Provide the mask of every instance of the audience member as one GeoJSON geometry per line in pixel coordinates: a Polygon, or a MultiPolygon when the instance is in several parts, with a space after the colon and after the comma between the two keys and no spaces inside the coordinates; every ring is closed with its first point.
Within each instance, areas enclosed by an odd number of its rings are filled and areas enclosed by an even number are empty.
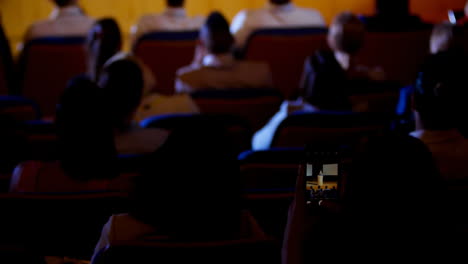
{"type": "Polygon", "coordinates": [[[235,36],[236,42],[236,46],[240,48],[244,47],[247,43],[249,37],[255,30],[263,28],[296,27],[325,27],[326,25],[325,21],[319,11],[313,9],[296,7],[291,0],[270,0],[266,7],[260,9],[244,10],[237,14],[233,20],[231,26],[231,31],[235,36]]]}
{"type": "Polygon", "coordinates": [[[436,54],[440,52],[453,51],[459,52],[463,52],[463,43],[464,33],[462,28],[456,25],[454,25],[448,22],[445,22],[435,25],[432,31],[430,41],[430,54],[436,54]]]}
{"type": "MultiPolygon", "coordinates": [[[[430,40],[430,53],[433,55],[441,53],[448,54],[453,58],[458,57],[463,58],[467,56],[464,50],[464,30],[462,27],[444,22],[435,26],[432,32],[430,40]]],[[[414,115],[412,105],[412,97],[414,88],[414,84],[401,88],[399,102],[397,108],[397,112],[403,125],[405,132],[409,132],[414,130],[414,115]]],[[[465,136],[468,135],[466,128],[459,126],[465,136]]],[[[457,67],[463,68],[463,65],[457,65],[457,67]]],[[[458,63],[464,59],[457,59],[458,63]]],[[[452,65],[449,65],[450,68],[452,65]]]]}
{"type": "Polygon", "coordinates": [[[443,248],[453,241],[445,239],[452,231],[442,206],[443,196],[440,178],[429,151],[419,140],[409,137],[386,136],[381,138],[369,138],[360,148],[354,156],[347,172],[342,174],[342,195],[338,201],[323,200],[319,203],[313,202],[308,205],[304,190],[305,177],[302,168],[297,183],[296,198],[291,207],[283,245],[283,264],[310,263],[314,261],[328,261],[331,255],[337,261],[377,262],[384,256],[390,260],[410,259],[429,260],[435,255],[444,256],[449,248],[443,248]],[[342,255],[336,255],[338,251],[342,255]]]}
{"type": "Polygon", "coordinates": [[[418,16],[410,14],[409,5],[409,0],[376,0],[376,15],[369,17],[362,17],[368,31],[373,32],[387,32],[410,31],[425,29],[430,29],[430,25],[424,23],[418,16]]]}
{"type": "Polygon", "coordinates": [[[468,0],[466,3],[463,12],[464,10],[464,17],[457,20],[456,23],[456,24],[461,25],[462,25],[462,26],[467,24],[468,22],[468,0]]]}
{"type": "Polygon", "coordinates": [[[4,74],[0,78],[4,78],[6,87],[1,87],[2,83],[0,83],[0,94],[4,92],[10,93],[14,91],[16,83],[16,75],[14,69],[14,64],[9,42],[6,36],[3,28],[0,14],[0,70],[0,74],[4,74]],[[3,88],[8,88],[4,91],[1,91],[3,88]]]}
{"type": "Polygon", "coordinates": [[[413,100],[414,114],[416,121],[416,130],[411,135],[422,140],[432,152],[443,177],[447,180],[468,179],[468,140],[466,140],[457,128],[458,123],[465,118],[466,111],[463,111],[466,97],[466,83],[464,76],[466,69],[462,60],[454,54],[444,52],[431,56],[423,67],[415,87],[413,95],[413,100]]]}
{"type": "Polygon", "coordinates": [[[106,62],[120,51],[122,47],[122,37],[120,29],[116,21],[111,18],[105,18],[97,21],[88,33],[86,44],[88,57],[88,76],[94,81],[98,81],[101,72],[106,62]]]}
{"type": "Polygon", "coordinates": [[[370,70],[366,67],[358,64],[355,59],[355,55],[363,45],[365,29],[363,25],[357,17],[350,13],[346,12],[338,15],[331,24],[328,34],[328,44],[332,51],[319,51],[314,55],[306,59],[303,76],[301,84],[301,90],[302,96],[296,101],[288,101],[284,102],[279,111],[264,128],[255,133],[252,143],[255,150],[261,150],[269,148],[276,130],[282,121],[291,113],[297,111],[340,110],[352,110],[351,104],[348,98],[353,92],[353,90],[360,89],[370,84],[372,79],[378,80],[384,78],[382,72],[377,70],[370,70]]]}
{"type": "Polygon", "coordinates": [[[117,154],[115,150],[111,127],[103,104],[104,98],[102,93],[94,83],[83,77],[72,80],[62,96],[58,107],[56,116],[58,143],[59,162],[48,162],[32,161],[21,164],[16,168],[11,180],[10,191],[15,192],[72,192],[108,190],[112,188],[112,180],[118,176],[116,168],[117,154]]]}
{"type": "Polygon", "coordinates": [[[82,9],[78,5],[78,0],[52,0],[56,7],[49,19],[37,22],[30,26],[25,36],[24,41],[26,42],[32,39],[44,37],[79,36],[85,37],[94,22],[94,20],[82,13],[82,9]]]}
{"type": "Polygon", "coordinates": [[[129,214],[113,215],[104,227],[99,241],[95,250],[95,255],[102,249],[110,245],[138,240],[188,242],[221,241],[250,238],[265,238],[265,234],[250,213],[241,209],[241,198],[238,163],[224,131],[211,123],[201,123],[196,128],[192,126],[178,129],[171,134],[163,146],[156,152],[148,166],[146,172],[136,178],[134,189],[130,194],[132,205],[129,214]]]}
{"type": "Polygon", "coordinates": [[[241,61],[237,61],[232,55],[234,39],[229,30],[229,24],[223,15],[218,12],[213,12],[206,21],[200,32],[200,42],[197,47],[194,61],[191,65],[181,69],[177,72],[176,91],[180,93],[188,93],[203,89],[228,89],[251,88],[270,88],[273,86],[271,73],[268,65],[264,63],[241,61]]]}
{"type": "Polygon", "coordinates": [[[137,154],[152,153],[163,144],[169,134],[166,131],[157,129],[143,129],[133,122],[136,112],[142,101],[144,83],[142,70],[137,62],[129,59],[122,59],[109,62],[111,64],[105,66],[99,80],[99,85],[103,88],[106,95],[105,104],[108,108],[109,116],[108,116],[114,129],[115,141],[117,152],[121,154],[137,154]]]}
{"type": "Polygon", "coordinates": [[[141,60],[130,53],[123,52],[119,52],[108,60],[104,65],[104,67],[111,64],[116,61],[123,60],[130,60],[138,64],[143,73],[144,85],[144,89],[141,103],[134,116],[135,122],[140,122],[148,118],[150,118],[156,115],[171,114],[177,114],[182,113],[187,114],[191,113],[196,114],[200,112],[196,104],[189,95],[185,94],[167,95],[162,95],[154,92],[157,85],[157,81],[153,73],[141,60]]]}
{"type": "Polygon", "coordinates": [[[160,14],[156,14],[146,15],[140,18],[139,22],[134,26],[132,28],[133,41],[137,41],[139,37],[147,33],[158,31],[176,31],[199,30],[203,23],[204,18],[200,16],[193,17],[189,17],[185,9],[184,8],[185,0],[166,0],[166,10],[160,14]]]}

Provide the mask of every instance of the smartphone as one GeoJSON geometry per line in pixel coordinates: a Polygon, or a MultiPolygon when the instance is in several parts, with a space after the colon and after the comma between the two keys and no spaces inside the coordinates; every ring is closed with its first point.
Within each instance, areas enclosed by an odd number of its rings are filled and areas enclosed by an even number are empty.
{"type": "Polygon", "coordinates": [[[306,155],[304,167],[305,169],[305,190],[308,204],[314,201],[327,200],[336,200],[340,199],[342,172],[343,147],[337,146],[318,147],[308,146],[306,148],[306,155]]]}

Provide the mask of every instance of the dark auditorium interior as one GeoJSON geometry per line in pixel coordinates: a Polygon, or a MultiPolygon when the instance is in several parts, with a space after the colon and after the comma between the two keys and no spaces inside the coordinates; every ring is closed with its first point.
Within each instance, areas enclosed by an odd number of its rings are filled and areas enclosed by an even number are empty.
{"type": "Polygon", "coordinates": [[[468,0],[30,0],[0,0],[0,264],[184,264],[189,262],[209,264],[312,264],[318,261],[355,263],[408,262],[422,263],[442,259],[446,264],[468,261],[468,37],[468,0]]]}

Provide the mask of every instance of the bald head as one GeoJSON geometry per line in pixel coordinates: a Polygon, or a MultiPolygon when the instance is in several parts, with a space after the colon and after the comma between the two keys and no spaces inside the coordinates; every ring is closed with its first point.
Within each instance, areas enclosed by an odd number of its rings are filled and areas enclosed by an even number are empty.
{"type": "Polygon", "coordinates": [[[210,53],[217,54],[230,53],[234,44],[234,38],[230,31],[229,24],[225,17],[219,12],[213,12],[208,17],[200,32],[200,40],[210,53]]]}

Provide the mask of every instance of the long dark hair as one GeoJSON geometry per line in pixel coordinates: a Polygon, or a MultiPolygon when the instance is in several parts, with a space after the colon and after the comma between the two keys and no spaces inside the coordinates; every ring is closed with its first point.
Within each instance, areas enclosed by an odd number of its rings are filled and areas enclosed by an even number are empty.
{"type": "Polygon", "coordinates": [[[99,19],[95,24],[94,24],[87,37],[88,63],[88,72],[93,80],[97,81],[104,65],[109,59],[120,51],[122,44],[122,35],[118,23],[112,18],[99,19]]]}
{"type": "Polygon", "coordinates": [[[67,174],[71,177],[78,180],[88,180],[95,179],[112,178],[117,175],[116,164],[117,155],[115,149],[112,128],[108,121],[108,116],[104,105],[105,99],[97,86],[88,79],[81,77],[71,80],[63,95],[57,108],[56,120],[60,160],[62,167],[67,174]]]}

